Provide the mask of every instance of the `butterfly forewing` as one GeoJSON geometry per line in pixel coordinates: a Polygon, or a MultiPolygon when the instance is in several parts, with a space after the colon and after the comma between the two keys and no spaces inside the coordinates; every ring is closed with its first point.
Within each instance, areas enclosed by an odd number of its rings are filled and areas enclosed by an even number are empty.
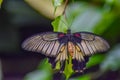
{"type": "Polygon", "coordinates": [[[74,33],[74,37],[72,38],[74,42],[74,44],[75,42],[77,46],[78,45],[82,52],[87,56],[88,56],[95,53],[99,52],[103,52],[108,50],[109,49],[109,45],[106,40],[105,40],[99,36],[92,33],[86,32],[76,32],[78,33],[74,33]]]}
{"type": "Polygon", "coordinates": [[[42,40],[49,41],[58,40],[59,38],[58,37],[58,33],[52,32],[47,32],[45,33],[44,33],[42,37],[44,39],[42,40]]]}
{"type": "Polygon", "coordinates": [[[61,37],[59,39],[59,34],[63,34],[64,33],[50,32],[45,32],[47,33],[43,33],[35,35],[29,38],[23,42],[22,47],[24,49],[30,51],[38,52],[39,53],[43,53],[44,55],[51,56],[55,57],[58,53],[60,49],[59,49],[62,44],[65,44],[62,42],[61,44],[59,40],[61,37]]]}

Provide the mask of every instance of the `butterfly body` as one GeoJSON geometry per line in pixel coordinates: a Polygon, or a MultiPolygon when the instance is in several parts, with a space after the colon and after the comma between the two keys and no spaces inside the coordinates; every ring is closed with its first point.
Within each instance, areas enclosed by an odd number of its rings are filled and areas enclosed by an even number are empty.
{"type": "MultiPolygon", "coordinates": [[[[66,40],[66,43],[65,43],[67,46],[67,53],[69,53],[69,54],[72,58],[75,52],[75,47],[73,43],[72,44],[72,39],[73,33],[72,35],[71,30],[68,30],[66,34],[61,33],[57,36],[60,38],[64,38],[65,36],[66,40]]],[[[79,36],[80,38],[80,35],[76,35],[78,34],[74,35],[75,36],[79,36]]]]}
{"type": "Polygon", "coordinates": [[[55,57],[55,62],[59,61],[62,62],[69,59],[69,57],[70,55],[72,59],[75,60],[74,64],[76,61],[80,63],[81,64],[76,66],[83,66],[83,62],[87,62],[86,61],[85,57],[90,56],[96,53],[101,52],[107,51],[109,49],[109,45],[106,40],[105,40],[99,36],[95,34],[88,32],[81,32],[71,33],[70,29],[69,31],[68,29],[67,33],[57,32],[48,32],[37,34],[29,38],[23,42],[22,47],[24,49],[30,51],[41,53],[47,56],[51,57],[55,57]]]}
{"type": "Polygon", "coordinates": [[[73,54],[75,53],[74,50],[75,52],[74,44],[73,46],[72,42],[68,42],[68,51],[71,57],[73,57],[73,54]]]}

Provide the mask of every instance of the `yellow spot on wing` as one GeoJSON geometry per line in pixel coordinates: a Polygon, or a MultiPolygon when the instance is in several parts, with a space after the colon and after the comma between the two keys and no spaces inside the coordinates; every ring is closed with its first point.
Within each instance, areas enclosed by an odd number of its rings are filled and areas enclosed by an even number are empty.
{"type": "Polygon", "coordinates": [[[58,53],[58,56],[57,56],[55,61],[63,61],[67,59],[68,59],[67,50],[67,45],[63,45],[58,53]]]}
{"type": "Polygon", "coordinates": [[[80,49],[77,45],[75,46],[78,51],[80,51],[80,49]]]}

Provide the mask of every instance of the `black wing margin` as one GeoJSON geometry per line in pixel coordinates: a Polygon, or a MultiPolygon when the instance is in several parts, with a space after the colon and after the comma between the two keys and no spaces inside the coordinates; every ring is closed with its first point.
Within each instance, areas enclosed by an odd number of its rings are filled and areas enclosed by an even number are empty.
{"type": "Polygon", "coordinates": [[[44,32],[46,33],[37,34],[25,40],[22,45],[22,48],[28,51],[31,51],[41,53],[47,56],[55,57],[58,53],[60,49],[63,45],[64,43],[61,44],[59,41],[58,33],[59,34],[61,33],[53,32],[44,32]]]}
{"type": "Polygon", "coordinates": [[[74,38],[73,38],[75,43],[77,44],[82,52],[83,53],[85,54],[83,55],[89,56],[95,53],[102,52],[103,52],[107,51],[110,47],[107,41],[101,37],[92,33],[88,32],[76,32],[78,33],[74,33],[74,38]],[[79,35],[80,36],[75,36],[75,35],[79,35]]]}

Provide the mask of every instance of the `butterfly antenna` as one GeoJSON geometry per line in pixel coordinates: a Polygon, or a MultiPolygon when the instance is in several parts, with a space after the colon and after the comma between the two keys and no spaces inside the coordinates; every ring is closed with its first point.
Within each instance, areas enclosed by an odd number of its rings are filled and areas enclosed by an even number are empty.
{"type": "Polygon", "coordinates": [[[70,12],[71,14],[70,9],[68,6],[67,9],[65,10],[67,10],[65,14],[64,13],[66,21],[68,22],[68,27],[69,25],[68,30],[70,30],[74,19],[74,16],[71,16],[70,12]],[[67,17],[72,17],[70,19],[67,17]],[[69,15],[66,15],[67,12],[69,15]]]}
{"type": "Polygon", "coordinates": [[[65,20],[61,19],[61,22],[63,22],[67,28],[67,32],[71,32],[71,28],[70,30],[72,23],[73,20],[70,21],[71,24],[69,25],[68,19],[65,17],[65,20]],[[65,21],[66,21],[66,22],[65,23],[65,21]]]}
{"type": "MultiPolygon", "coordinates": [[[[70,30],[73,20],[74,16],[71,17],[73,18],[69,21],[67,17],[66,12],[70,13],[68,12],[70,12],[68,6],[67,8],[68,0],[66,0],[65,4],[65,8],[62,14],[63,14],[65,20],[61,20],[63,19],[60,20],[67,26],[67,32],[70,31],[71,33],[71,28],[70,30]],[[68,24],[66,24],[67,21],[68,24]],[[70,26],[69,24],[70,22],[70,26]],[[65,23],[65,21],[66,21],[66,22],[65,23]]],[[[71,15],[70,14],[70,16],[71,16],[71,15]]]]}

